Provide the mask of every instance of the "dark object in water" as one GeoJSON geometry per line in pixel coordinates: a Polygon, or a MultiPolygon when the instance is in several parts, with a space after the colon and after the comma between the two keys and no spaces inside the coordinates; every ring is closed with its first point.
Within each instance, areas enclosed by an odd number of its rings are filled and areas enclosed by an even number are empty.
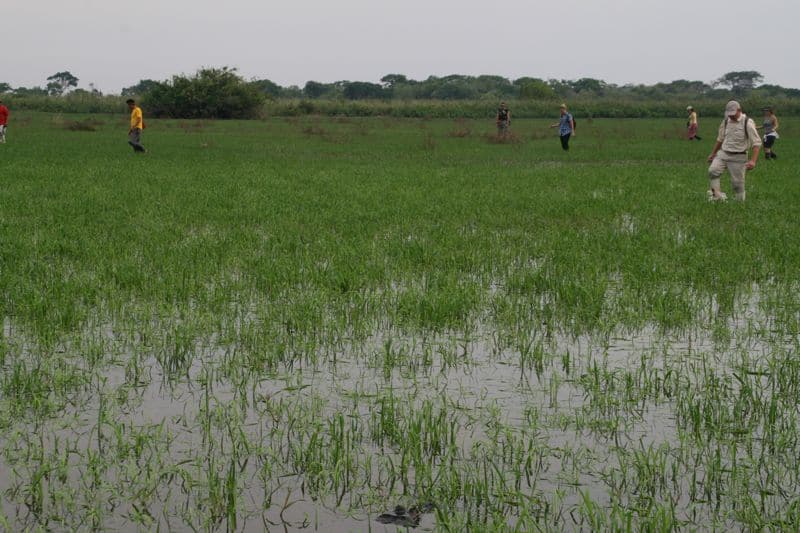
{"type": "Polygon", "coordinates": [[[405,527],[410,527],[415,528],[420,524],[421,514],[431,512],[435,506],[431,503],[426,503],[419,506],[414,506],[408,509],[401,505],[396,506],[393,513],[385,513],[378,516],[377,521],[384,524],[392,524],[405,527]]]}

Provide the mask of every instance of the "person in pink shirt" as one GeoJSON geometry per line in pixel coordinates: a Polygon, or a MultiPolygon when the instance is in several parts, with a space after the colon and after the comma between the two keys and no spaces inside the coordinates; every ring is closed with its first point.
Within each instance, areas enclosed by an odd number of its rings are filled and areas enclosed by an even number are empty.
{"type": "Polygon", "coordinates": [[[0,100],[0,143],[5,143],[6,141],[5,135],[9,113],[8,108],[0,100]]]}

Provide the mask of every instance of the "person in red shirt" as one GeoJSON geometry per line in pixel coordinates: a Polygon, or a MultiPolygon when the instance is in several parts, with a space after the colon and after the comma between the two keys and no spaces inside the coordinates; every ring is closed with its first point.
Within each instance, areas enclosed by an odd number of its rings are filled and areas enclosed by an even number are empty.
{"type": "Polygon", "coordinates": [[[6,141],[5,135],[6,131],[7,123],[9,112],[8,108],[0,100],[0,143],[5,143],[6,141]]]}

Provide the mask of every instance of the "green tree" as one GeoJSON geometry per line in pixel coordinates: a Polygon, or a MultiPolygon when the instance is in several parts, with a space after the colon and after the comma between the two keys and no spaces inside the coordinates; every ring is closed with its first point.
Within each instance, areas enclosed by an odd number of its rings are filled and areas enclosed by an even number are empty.
{"type": "Polygon", "coordinates": [[[604,81],[591,78],[581,78],[581,79],[571,82],[571,86],[574,91],[579,94],[583,93],[587,93],[599,96],[604,95],[608,86],[604,81]]]}
{"type": "Polygon", "coordinates": [[[269,97],[274,98],[280,97],[283,93],[283,88],[277,84],[268,79],[261,79],[259,80],[254,80],[250,82],[251,84],[264,94],[268,95],[269,97]]]}
{"type": "Polygon", "coordinates": [[[525,77],[514,80],[514,86],[518,89],[520,98],[527,99],[547,99],[554,98],[556,94],[552,87],[545,81],[537,78],[525,77]]]}
{"type": "Polygon", "coordinates": [[[549,79],[547,83],[553,90],[557,95],[563,98],[572,96],[574,93],[570,82],[567,80],[549,79]]]}
{"type": "Polygon", "coordinates": [[[68,71],[63,71],[52,75],[47,78],[48,83],[47,88],[48,93],[53,96],[60,96],[66,93],[71,88],[77,87],[79,79],[68,71]]]}
{"type": "Polygon", "coordinates": [[[0,82],[0,93],[9,93],[13,90],[10,84],[4,82],[0,82]]]}
{"type": "Polygon", "coordinates": [[[758,71],[733,71],[725,74],[713,83],[714,87],[718,87],[729,88],[735,95],[740,96],[747,94],[759,83],[765,78],[758,71]]]}
{"type": "Polygon", "coordinates": [[[712,88],[707,84],[701,81],[691,81],[683,79],[679,79],[668,83],[657,83],[654,87],[668,94],[681,95],[686,95],[691,96],[705,93],[712,88]]]}
{"type": "Polygon", "coordinates": [[[49,93],[46,89],[39,87],[32,87],[28,88],[24,87],[19,87],[14,90],[15,96],[45,96],[49,93]]]}
{"type": "Polygon", "coordinates": [[[314,81],[307,81],[303,89],[303,93],[305,97],[310,98],[319,98],[326,94],[329,90],[328,86],[322,83],[314,81]]]}
{"type": "Polygon", "coordinates": [[[255,87],[241,78],[236,72],[235,68],[224,67],[222,68],[205,68],[200,70],[193,76],[176,75],[169,81],[159,83],[152,87],[143,97],[143,103],[151,115],[179,118],[202,118],[241,119],[257,117],[264,102],[264,95],[255,87]]]}
{"type": "Polygon", "coordinates": [[[399,85],[404,85],[409,83],[408,79],[405,75],[399,74],[387,74],[380,79],[381,82],[386,89],[392,89],[399,85]]]}
{"type": "Polygon", "coordinates": [[[122,89],[121,94],[123,96],[140,96],[144,95],[157,86],[160,82],[150,79],[143,79],[136,84],[132,86],[128,87],[122,89]]]}
{"type": "Polygon", "coordinates": [[[391,92],[387,92],[381,85],[367,82],[345,82],[343,89],[343,96],[348,99],[354,100],[365,99],[381,99],[386,97],[391,92]]]}

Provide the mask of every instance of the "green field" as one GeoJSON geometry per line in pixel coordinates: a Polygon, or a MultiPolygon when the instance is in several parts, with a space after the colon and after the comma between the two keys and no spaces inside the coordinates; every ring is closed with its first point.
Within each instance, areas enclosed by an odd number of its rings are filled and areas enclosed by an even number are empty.
{"type": "Polygon", "coordinates": [[[51,115],[19,112],[12,117],[6,145],[0,145],[0,530],[246,530],[394,531],[408,527],[448,531],[795,529],[800,523],[800,248],[797,119],[783,119],[776,161],[761,160],[747,178],[747,202],[708,203],[706,167],[719,119],[701,118],[702,144],[683,140],[683,120],[580,120],[570,154],[563,153],[548,120],[513,121],[514,142],[496,143],[492,121],[310,117],[239,122],[147,121],[144,156],[135,156],[126,144],[127,117],[51,115]],[[377,520],[398,504],[412,511],[398,514],[377,520]]]}

